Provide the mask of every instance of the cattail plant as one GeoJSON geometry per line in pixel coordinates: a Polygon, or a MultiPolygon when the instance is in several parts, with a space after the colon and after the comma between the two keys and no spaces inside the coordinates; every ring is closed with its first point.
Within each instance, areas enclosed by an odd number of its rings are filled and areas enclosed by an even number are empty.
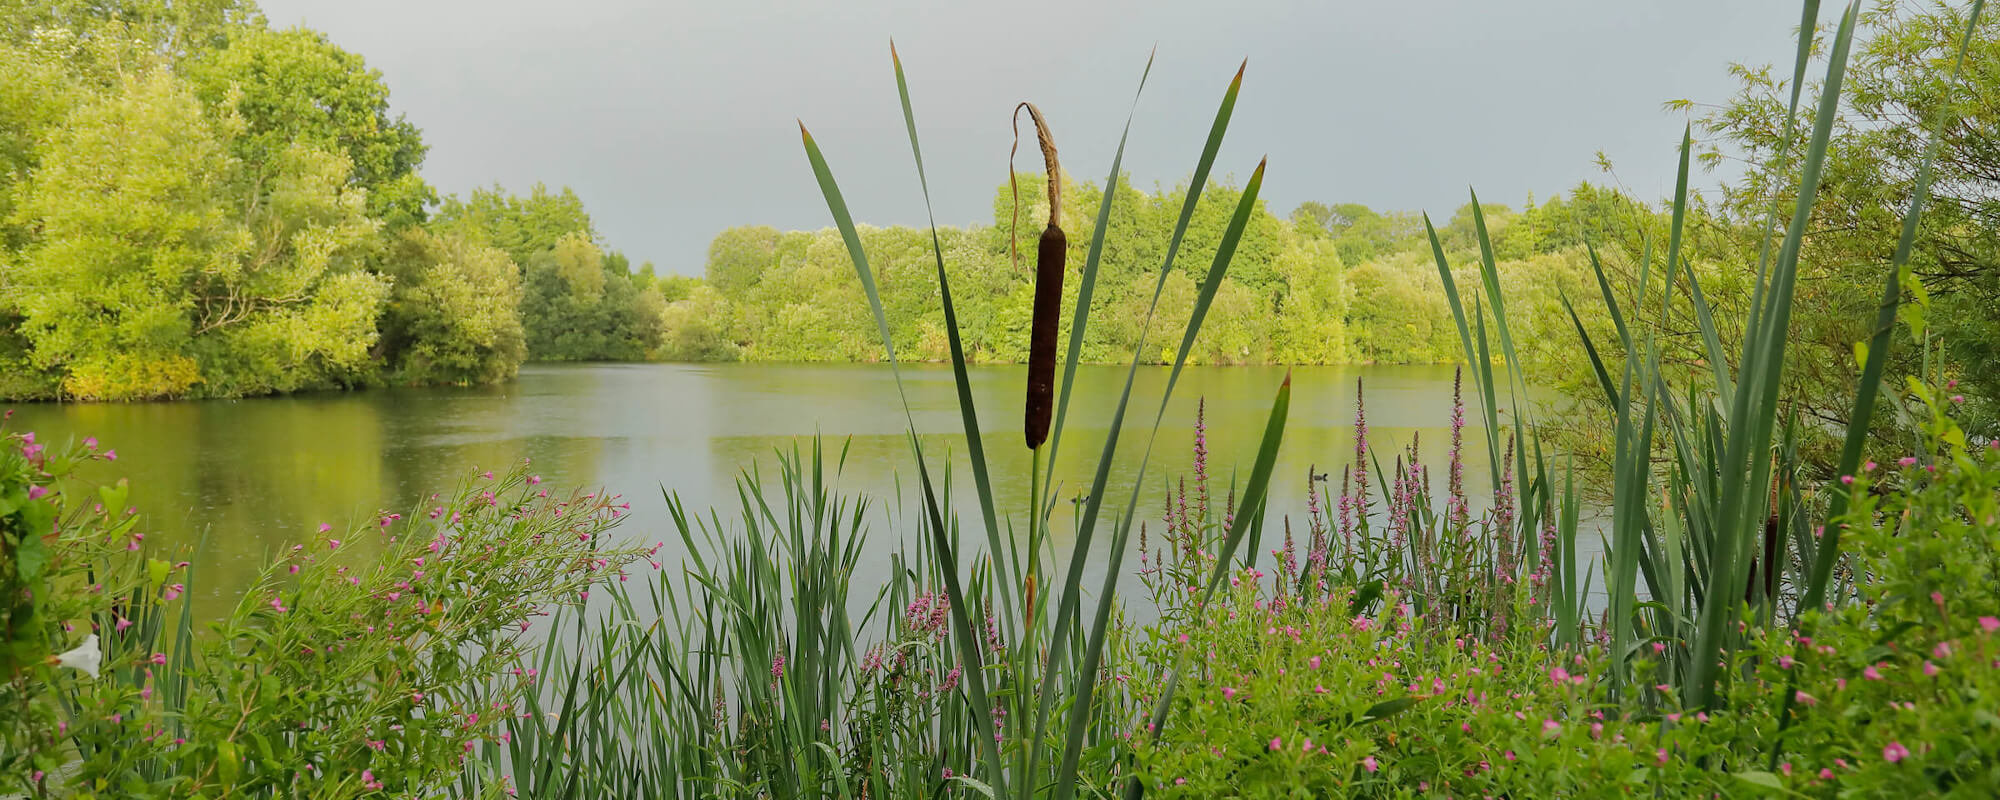
{"type": "MultiPolygon", "coordinates": [[[[1018,146],[1018,122],[1020,110],[1026,109],[1033,123],[1046,168],[1046,189],[1048,197],[1048,222],[1039,240],[1037,255],[1029,353],[1025,413],[1026,445],[1032,450],[1039,449],[1048,437],[1054,403],[1054,379],[1067,245],[1066,238],[1060,226],[1061,206],[1061,176],[1058,155],[1045,117],[1033,103],[1023,102],[1015,108],[1016,150],[1018,146]]],[[[1010,154],[1010,182],[1015,194],[1015,226],[1019,220],[1018,184],[1012,171],[1010,154]]],[[[1012,255],[1018,265],[1019,254],[1017,248],[1012,255]]]]}
{"type": "MultiPolygon", "coordinates": [[[[1111,470],[1154,312],[1210,173],[1240,89],[1241,68],[1224,93],[1157,275],[1154,295],[1087,492],[1080,495],[1071,554],[1065,569],[1046,580],[1049,602],[1037,604],[1037,561],[1051,503],[1044,498],[1043,443],[1049,464],[1056,463],[1113,202],[1120,192],[1123,134],[1112,162],[1080,279],[1060,394],[1053,387],[1066,243],[1059,225],[1061,171],[1040,110],[1028,104],[1047,165],[1051,209],[1039,250],[1024,433],[1032,454],[1027,552],[1003,532],[993,494],[941,245],[932,226],[938,292],[988,552],[969,576],[962,575],[957,525],[947,521],[948,496],[938,490],[907,399],[886,314],[855,225],[824,156],[802,124],[802,144],[866,296],[904,407],[928,545],[922,565],[953,600],[946,616],[959,670],[950,694],[963,700],[936,723],[945,736],[966,749],[956,751],[982,791],[992,797],[1033,797],[1047,786],[1054,800],[1066,800],[1077,789],[1080,758],[1105,758],[1107,741],[1132,698],[1114,686],[1098,691],[1107,642],[1119,566],[1126,550],[1152,442],[1149,435],[1125,506],[1111,511],[1109,562],[1094,610],[1082,608],[1084,567],[1110,487],[1111,470]],[[1003,653],[988,654],[966,608],[976,608],[989,592],[999,599],[999,628],[1011,644],[1003,653]],[[1047,630],[1046,648],[1035,640],[1037,628],[1047,630]],[[1018,585],[1021,614],[1010,613],[1018,585]]],[[[1155,431],[1252,214],[1265,172],[1261,162],[1246,184],[1199,288],[1156,412],[1155,431]]],[[[1289,378],[1277,392],[1245,493],[1248,507],[1261,510],[1289,405],[1289,378]]],[[[908,87],[892,48],[900,100],[920,186],[930,202],[908,87]]],[[[1152,731],[1163,728],[1183,661],[1170,671],[1154,711],[1152,731]]],[[[1231,526],[1217,561],[1225,563],[1246,532],[1248,514],[1231,526]]],[[[904,781],[910,796],[934,796],[944,790],[904,781]]],[[[1206,579],[1210,597],[1222,577],[1220,564],[1206,579]]],[[[836,794],[831,781],[799,787],[836,794]]]]}

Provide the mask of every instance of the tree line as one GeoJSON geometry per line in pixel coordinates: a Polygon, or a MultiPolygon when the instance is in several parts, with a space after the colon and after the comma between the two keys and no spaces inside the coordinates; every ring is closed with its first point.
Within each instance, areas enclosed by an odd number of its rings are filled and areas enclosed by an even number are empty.
{"type": "MultiPolygon", "coordinates": [[[[1433,363],[1458,360],[1461,349],[1420,214],[1376,211],[1360,204],[1305,203],[1283,218],[1258,202],[1191,358],[1205,364],[1433,363]]],[[[682,360],[867,361],[881,358],[871,314],[836,231],[779,231],[765,225],[726,229],[711,242],[703,280],[682,282],[667,307],[661,355],[682,360]]],[[[1186,317],[1240,193],[1234,185],[1211,183],[1197,208],[1172,271],[1160,285],[1159,271],[1187,186],[1141,190],[1121,181],[1106,236],[1081,358],[1094,363],[1124,362],[1136,349],[1158,284],[1157,322],[1142,357],[1164,361],[1177,343],[1162,341],[1158,331],[1186,317]]],[[[1025,359],[1034,274],[1014,261],[1014,193],[1004,185],[995,193],[993,225],[941,228],[938,233],[968,356],[975,361],[1011,363],[1025,359]]],[[[1630,217],[1651,212],[1618,192],[1584,183],[1564,197],[1514,208],[1489,202],[1481,207],[1502,272],[1536,297],[1584,288],[1588,267],[1581,245],[1609,213],[1630,217]]],[[[899,355],[914,359],[948,360],[929,230],[863,227],[860,236],[876,275],[899,355]]],[[[1104,189],[1095,183],[1069,181],[1063,227],[1070,232],[1066,302],[1074,304],[1104,189]]],[[[1472,268],[1479,256],[1472,209],[1469,203],[1438,228],[1439,240],[1454,264],[1472,268]]],[[[1046,213],[1041,174],[1020,176],[1021,219],[1041,219],[1046,213]]]]}
{"type": "Polygon", "coordinates": [[[443,199],[418,173],[427,149],[417,128],[391,111],[381,74],[313,30],[273,30],[252,4],[223,0],[164,4],[63,1],[5,5],[0,17],[0,398],[98,400],[238,396],[383,384],[482,383],[510,379],[524,360],[640,359],[657,348],[665,299],[649,264],[634,272],[625,256],[606,249],[575,193],[537,187],[522,197],[495,187],[443,199]]]}

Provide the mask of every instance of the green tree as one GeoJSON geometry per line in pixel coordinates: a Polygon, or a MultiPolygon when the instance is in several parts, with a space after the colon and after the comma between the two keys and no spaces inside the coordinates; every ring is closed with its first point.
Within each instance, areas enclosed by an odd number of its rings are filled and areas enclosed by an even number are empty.
{"type": "Polygon", "coordinates": [[[258,393],[359,381],[367,372],[374,320],[387,286],[348,263],[353,250],[375,230],[358,193],[348,188],[345,157],[299,145],[286,148],[268,166],[272,174],[251,178],[228,150],[243,124],[231,115],[213,119],[189,89],[166,70],[152,68],[74,106],[37,146],[38,170],[15,187],[11,224],[36,232],[0,274],[0,307],[18,319],[27,362],[67,395],[87,399],[258,393]]]}
{"type": "Polygon", "coordinates": [[[306,29],[271,31],[260,26],[235,27],[226,47],[201,53],[180,67],[203,101],[213,107],[233,107],[246,128],[232,143],[233,154],[249,164],[264,165],[296,143],[345,154],[350,162],[349,184],[366,192],[369,214],[394,229],[422,221],[437,194],[415,173],[427,150],[416,127],[389,110],[389,91],[379,71],[368,68],[362,58],[331,43],[324,34],[306,29]]]}
{"type": "MultiPolygon", "coordinates": [[[[2000,16],[1985,13],[1971,39],[1960,85],[1946,87],[1967,24],[1966,9],[1955,5],[1882,3],[1863,16],[1859,47],[1850,65],[1813,215],[1815,225],[1801,255],[1801,301],[1793,321],[1793,340],[1802,349],[1792,391],[1808,417],[1843,426],[1857,378],[1851,345],[1866,338],[1930,133],[1943,123],[1935,175],[1910,262],[1914,279],[1905,285],[1906,300],[1923,293],[1932,300],[1928,321],[1937,339],[1927,347],[1904,340],[1892,351],[1891,374],[1921,371],[1926,350],[1942,354],[1976,410],[1966,420],[1968,430],[1990,435],[2000,431],[2000,315],[2000,230],[1993,223],[2000,155],[1991,133],[2000,125],[2000,16]]],[[[1701,159],[1711,165],[1737,158],[1754,166],[1725,190],[1718,209],[1737,222],[1740,239],[1752,248],[1761,236],[1758,225],[1774,201],[1789,209],[1797,192],[1792,159],[1775,158],[1778,152],[1800,153],[1809,124],[1801,121],[1786,142],[1784,114],[1791,89],[1773,76],[1771,69],[1734,65],[1740,91],[1699,119],[1708,146],[1701,159]]],[[[1885,437],[1895,428],[1886,406],[1874,426],[1885,437]]],[[[1800,108],[1810,108],[1820,88],[1808,85],[1800,108]]]]}
{"type": "Polygon", "coordinates": [[[565,234],[549,252],[566,291],[582,303],[595,303],[603,297],[606,281],[606,266],[602,250],[580,231],[565,234]]]}
{"type": "Polygon", "coordinates": [[[686,296],[665,305],[661,312],[663,334],[656,357],[673,361],[732,361],[738,357],[739,349],[732,337],[730,323],[732,315],[728,299],[713,286],[697,285],[686,296]]]}
{"type": "Polygon", "coordinates": [[[768,226],[744,226],[725,229],[712,240],[706,261],[705,276],[710,286],[727,296],[740,296],[752,289],[775,264],[778,256],[777,247],[780,235],[777,230],[768,226]]]}
{"type": "Polygon", "coordinates": [[[526,197],[512,195],[499,186],[473,190],[464,201],[454,196],[445,198],[436,215],[436,228],[441,232],[456,232],[503,250],[517,265],[525,265],[534,257],[551,251],[567,234],[580,233],[593,242],[598,237],[580,198],[567,187],[552,193],[545,185],[537,183],[526,197]]]}
{"type": "Polygon", "coordinates": [[[439,235],[418,227],[402,232],[392,261],[400,265],[391,303],[381,322],[395,380],[416,384],[434,383],[485,384],[513,378],[526,355],[525,336],[519,311],[522,292],[518,269],[504,252],[452,234],[439,235]]]}

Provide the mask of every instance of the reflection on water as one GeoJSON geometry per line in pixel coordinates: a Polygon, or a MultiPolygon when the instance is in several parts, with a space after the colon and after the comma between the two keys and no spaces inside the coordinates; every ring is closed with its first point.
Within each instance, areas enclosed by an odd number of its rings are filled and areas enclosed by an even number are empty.
{"type": "MultiPolygon", "coordinates": [[[[552,486],[601,486],[628,497],[635,513],[621,533],[634,542],[667,541],[670,564],[679,540],[669,528],[662,491],[677,492],[694,508],[734,509],[737,474],[761,462],[765,476],[775,475],[772,452],[820,433],[830,455],[848,449],[838,488],[876,496],[872,545],[886,552],[902,536],[888,525],[898,486],[914,488],[904,413],[889,370],[884,365],[637,365],[530,365],[514,383],[496,387],[395,389],[252,400],[18,407],[12,429],[38,431],[46,442],[93,435],[120,453],[118,462],[89,467],[91,480],[132,479],[132,497],[156,541],[181,550],[202,546],[198,613],[217,614],[239,594],[269,554],[307,535],[320,523],[365,523],[380,509],[404,510],[480,469],[501,469],[525,457],[552,486]]],[[[1442,481],[1451,405],[1451,367],[1318,367],[1293,369],[1294,401],[1272,493],[1271,518],[1303,514],[1308,464],[1336,475],[1351,456],[1356,378],[1365,379],[1371,443],[1388,455],[1420,434],[1422,455],[1442,481]]],[[[1220,486],[1246,472],[1284,367],[1186,369],[1162,421],[1138,507],[1143,520],[1160,517],[1166,484],[1189,470],[1196,400],[1206,398],[1211,473],[1220,486]]],[[[1020,427],[1024,374],[1019,367],[974,368],[971,378],[1002,512],[1025,506],[1028,462],[1020,427]]],[[[1056,467],[1064,498],[1086,490],[1126,374],[1122,367],[1082,367],[1056,467]]],[[[951,371],[943,366],[905,367],[913,420],[934,463],[948,451],[954,459],[955,505],[967,520],[977,519],[951,371]]],[[[1106,521],[1128,501],[1168,371],[1146,367],[1138,375],[1105,506],[1106,521]]],[[[1483,434],[1469,427],[1466,433],[1467,492],[1477,498],[1489,492],[1483,434]]],[[[1052,531],[1071,530],[1071,505],[1058,502],[1052,531]]]]}

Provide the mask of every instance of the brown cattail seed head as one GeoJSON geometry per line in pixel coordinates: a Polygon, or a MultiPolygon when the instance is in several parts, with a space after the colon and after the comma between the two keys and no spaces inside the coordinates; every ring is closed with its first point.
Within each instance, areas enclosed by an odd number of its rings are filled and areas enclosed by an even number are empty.
{"type": "MultiPolygon", "coordinates": [[[[1048,223],[1040,239],[1037,255],[1024,421],[1025,442],[1032,451],[1044,443],[1049,434],[1054,402],[1054,378],[1059,322],[1062,310],[1062,284],[1066,268],[1067,241],[1060,225],[1061,201],[1061,172],[1051,134],[1039,110],[1030,103],[1022,103],[1016,110],[1016,120],[1020,110],[1026,108],[1036,127],[1038,140],[1045,159],[1047,188],[1050,206],[1048,223]]],[[[1018,197],[1016,198],[1016,218],[1018,223],[1018,197]]]]}
{"type": "Polygon", "coordinates": [[[1055,370],[1067,245],[1062,229],[1052,224],[1045,229],[1039,243],[1031,328],[1025,419],[1026,442],[1030,450],[1039,447],[1048,437],[1053,406],[1055,370]]]}

